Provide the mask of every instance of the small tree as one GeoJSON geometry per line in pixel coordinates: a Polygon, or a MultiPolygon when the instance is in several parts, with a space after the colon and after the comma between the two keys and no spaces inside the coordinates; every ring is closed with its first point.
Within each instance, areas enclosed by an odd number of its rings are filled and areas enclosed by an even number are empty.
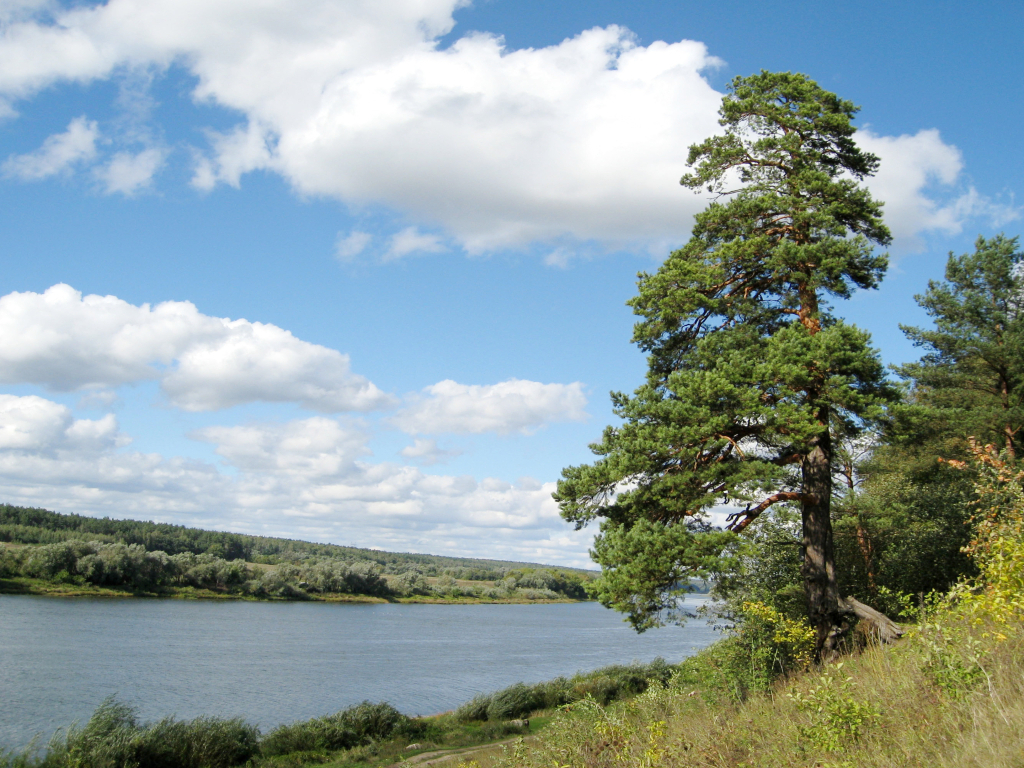
{"type": "Polygon", "coordinates": [[[1024,422],[1024,275],[1020,272],[1024,254],[1018,248],[1018,239],[999,235],[988,240],[978,237],[974,254],[949,255],[944,282],[929,281],[927,293],[915,297],[936,324],[933,330],[900,326],[909,339],[926,350],[920,361],[899,367],[900,375],[913,384],[915,402],[924,410],[930,424],[945,425],[944,433],[953,432],[965,450],[967,436],[999,443],[1011,459],[1017,456],[1024,422]]]}
{"type": "Polygon", "coordinates": [[[604,570],[596,585],[601,602],[625,612],[638,631],[657,624],[688,574],[724,565],[720,559],[730,533],[710,530],[700,515],[714,504],[731,499],[747,505],[729,519],[732,532],[739,532],[775,503],[788,502],[801,507],[804,558],[802,572],[818,654],[834,645],[842,614],[836,582],[830,513],[834,439],[855,435],[892,395],[867,334],[833,317],[823,299],[828,296],[848,297],[855,288],[875,288],[888,262],[872,248],[890,241],[879,204],[856,182],[877,170],[878,159],[855,146],[851,121],[858,109],[800,74],[766,72],[733,81],[719,111],[724,132],[690,148],[691,172],[680,183],[717,193],[717,199],[696,217],[691,239],[653,274],[639,275],[639,293],[630,303],[639,317],[633,340],[649,355],[647,380],[634,394],[612,393],[616,413],[625,423],[608,429],[592,449],[600,458],[593,464],[566,468],[555,495],[564,517],[579,527],[602,518],[592,555],[604,570]]]}

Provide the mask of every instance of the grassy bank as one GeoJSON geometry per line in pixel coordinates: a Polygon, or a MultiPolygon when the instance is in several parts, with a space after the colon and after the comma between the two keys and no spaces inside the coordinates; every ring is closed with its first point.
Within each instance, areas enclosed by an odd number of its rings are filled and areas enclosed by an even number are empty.
{"type": "Polygon", "coordinates": [[[732,635],[680,664],[666,685],[653,685],[634,698],[607,706],[588,698],[561,708],[546,731],[535,739],[464,762],[465,768],[608,768],[665,766],[806,768],[1021,768],[1024,764],[1024,553],[1024,474],[993,457],[987,464],[993,471],[979,481],[974,536],[968,549],[979,575],[959,582],[948,594],[923,596],[915,610],[910,594],[894,601],[909,621],[905,637],[889,647],[872,643],[868,635],[851,634],[843,655],[819,665],[812,665],[813,633],[805,620],[796,620],[760,602],[744,602],[732,635]]]}
{"type": "Polygon", "coordinates": [[[464,767],[525,768],[624,766],[696,766],[722,768],[734,766],[850,768],[912,766],[1008,768],[1024,765],[1024,642],[1019,634],[1001,641],[985,626],[926,623],[896,647],[874,647],[846,659],[777,682],[769,691],[737,701],[727,685],[715,649],[693,659],[664,687],[654,687],[631,700],[605,707],[588,700],[562,710],[538,739],[462,763],[464,767]]]}

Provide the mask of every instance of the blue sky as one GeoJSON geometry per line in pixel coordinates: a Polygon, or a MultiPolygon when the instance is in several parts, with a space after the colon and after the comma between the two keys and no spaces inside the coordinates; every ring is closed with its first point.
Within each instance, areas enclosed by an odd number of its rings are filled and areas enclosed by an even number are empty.
{"type": "Polygon", "coordinates": [[[549,494],[563,466],[588,460],[587,446],[611,419],[607,392],[633,389],[643,377],[643,357],[629,344],[636,271],[653,269],[685,236],[703,200],[678,186],[687,146],[714,131],[717,105],[729,79],[763,69],[802,71],[861,107],[858,139],[883,160],[872,186],[896,235],[889,274],[880,291],[855,296],[838,311],[869,331],[889,364],[916,357],[896,325],[927,322],[912,298],[942,273],[947,251],[968,251],[977,235],[1021,232],[1023,10],[1019,3],[705,3],[404,0],[266,0],[258,9],[241,0],[113,0],[106,4],[0,0],[0,220],[6,238],[0,285],[0,500],[86,514],[135,517],[364,546],[585,565],[589,535],[562,524],[549,494]]]}

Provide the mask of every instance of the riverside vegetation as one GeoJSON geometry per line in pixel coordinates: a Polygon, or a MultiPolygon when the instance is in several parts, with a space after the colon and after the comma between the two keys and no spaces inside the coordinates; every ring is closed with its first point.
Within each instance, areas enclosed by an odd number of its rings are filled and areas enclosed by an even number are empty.
{"type": "Polygon", "coordinates": [[[396,553],[202,530],[180,526],[130,520],[99,519],[0,504],[0,592],[42,594],[120,594],[301,600],[328,599],[513,602],[587,599],[586,584],[592,575],[585,571],[511,562],[396,553]]]}
{"type": "Polygon", "coordinates": [[[648,664],[619,665],[531,686],[520,683],[498,692],[478,697],[454,711],[433,717],[409,718],[387,704],[365,702],[335,714],[280,726],[265,734],[244,720],[203,717],[183,722],[172,717],[150,724],[139,723],[131,707],[112,698],[103,703],[84,726],[74,725],[54,735],[44,750],[34,744],[22,752],[0,754],[0,768],[218,768],[241,765],[257,768],[329,764],[336,767],[358,768],[388,764],[436,750],[454,750],[539,731],[549,720],[546,714],[573,702],[590,701],[606,704],[642,693],[653,685],[665,685],[675,669],[660,659],[648,664]]]}

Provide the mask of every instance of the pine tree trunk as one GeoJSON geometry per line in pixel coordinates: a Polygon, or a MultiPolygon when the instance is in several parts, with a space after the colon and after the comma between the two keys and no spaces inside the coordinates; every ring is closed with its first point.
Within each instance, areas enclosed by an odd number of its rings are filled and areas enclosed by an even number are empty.
{"type": "Polygon", "coordinates": [[[831,472],[832,449],[827,406],[822,406],[819,411],[819,420],[824,428],[802,461],[802,519],[804,560],[802,568],[810,621],[816,632],[816,657],[820,659],[834,651],[837,643],[841,618],[838,589],[835,572],[833,538],[830,511],[832,477],[831,472]]]}

